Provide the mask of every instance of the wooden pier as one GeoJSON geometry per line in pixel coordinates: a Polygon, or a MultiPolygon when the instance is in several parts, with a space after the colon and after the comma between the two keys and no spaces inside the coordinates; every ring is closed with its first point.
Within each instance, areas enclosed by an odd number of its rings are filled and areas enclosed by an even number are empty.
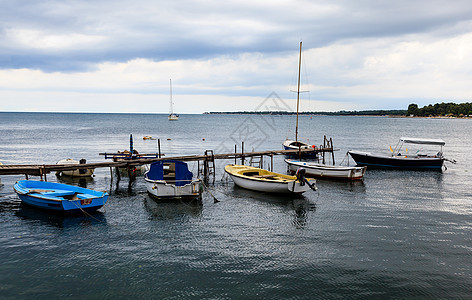
{"type": "MultiPolygon", "coordinates": [[[[205,177],[211,173],[213,168],[214,175],[214,161],[219,159],[234,160],[240,159],[243,165],[247,158],[261,157],[268,156],[271,160],[271,165],[273,169],[273,155],[295,155],[310,152],[322,153],[324,159],[324,153],[328,152],[332,153],[335,150],[331,147],[302,150],[274,150],[254,152],[224,153],[226,154],[213,154],[213,150],[208,150],[202,155],[193,155],[169,157],[140,158],[140,156],[132,156],[128,159],[121,159],[117,161],[110,161],[98,163],[72,164],[46,164],[24,165],[0,165],[0,175],[25,175],[28,180],[28,176],[40,176],[42,180],[47,180],[46,175],[52,172],[58,172],[71,170],[84,169],[109,168],[126,168],[129,170],[135,167],[162,160],[198,161],[200,172],[200,162],[205,177]]],[[[101,153],[99,155],[111,155],[113,154],[101,153]]]]}

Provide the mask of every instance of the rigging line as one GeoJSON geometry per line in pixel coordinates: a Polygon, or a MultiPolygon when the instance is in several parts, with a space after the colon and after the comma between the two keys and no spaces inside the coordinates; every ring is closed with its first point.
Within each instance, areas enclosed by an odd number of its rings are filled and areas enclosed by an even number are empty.
{"type": "Polygon", "coordinates": [[[205,188],[206,188],[209,193],[213,198],[214,199],[214,203],[216,203],[220,202],[211,192],[209,188],[204,182],[202,179],[202,184],[204,187],[205,188]]]}

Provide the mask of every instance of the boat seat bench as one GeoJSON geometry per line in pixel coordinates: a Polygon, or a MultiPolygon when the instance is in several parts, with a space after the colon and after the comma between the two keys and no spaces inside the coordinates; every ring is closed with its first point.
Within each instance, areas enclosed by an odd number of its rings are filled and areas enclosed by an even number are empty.
{"type": "Polygon", "coordinates": [[[49,191],[41,193],[42,194],[46,196],[54,196],[58,197],[65,196],[74,195],[75,193],[74,191],[62,190],[55,190],[53,191],[49,191]]]}
{"type": "Polygon", "coordinates": [[[77,197],[80,199],[87,199],[92,198],[96,198],[98,197],[90,194],[77,194],[77,197]]]}

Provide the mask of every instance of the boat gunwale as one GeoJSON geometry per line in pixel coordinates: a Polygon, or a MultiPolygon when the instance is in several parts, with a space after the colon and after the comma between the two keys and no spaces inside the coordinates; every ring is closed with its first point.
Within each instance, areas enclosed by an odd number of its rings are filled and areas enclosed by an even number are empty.
{"type": "Polygon", "coordinates": [[[401,160],[403,161],[407,160],[416,161],[418,160],[425,161],[429,160],[434,161],[444,161],[445,159],[444,157],[432,156],[428,155],[422,156],[418,156],[398,155],[393,155],[389,156],[384,154],[380,154],[362,151],[355,151],[349,150],[348,153],[360,156],[365,156],[383,159],[401,160]]]}
{"type": "MultiPolygon", "coordinates": [[[[227,166],[232,166],[234,165],[227,165],[225,168],[225,172],[233,176],[244,179],[260,182],[272,183],[287,184],[295,181],[296,182],[298,181],[295,176],[287,175],[268,171],[263,169],[252,167],[251,167],[246,170],[262,170],[268,173],[274,174],[275,176],[283,178],[287,178],[284,181],[275,179],[263,178],[254,177],[236,173],[232,173],[227,170],[227,166]]],[[[244,166],[247,167],[249,166],[244,166]]]]}
{"type": "MultiPolygon", "coordinates": [[[[144,178],[145,182],[154,184],[157,183],[163,184],[167,186],[170,186],[182,188],[187,186],[197,184],[195,183],[200,183],[202,182],[201,179],[197,178],[198,179],[192,179],[189,183],[182,186],[178,186],[172,183],[170,183],[165,180],[153,180],[146,177],[146,173],[144,178]]],[[[187,180],[181,180],[184,181],[189,181],[187,180]]]]}
{"type": "Polygon", "coordinates": [[[285,159],[284,161],[288,164],[295,165],[300,167],[313,168],[326,168],[330,170],[345,171],[352,170],[361,171],[361,170],[366,168],[367,167],[359,166],[344,166],[328,165],[322,164],[310,165],[309,162],[305,162],[297,161],[299,160],[294,161],[290,159],[285,159]],[[303,163],[308,163],[304,166],[303,163]]]}

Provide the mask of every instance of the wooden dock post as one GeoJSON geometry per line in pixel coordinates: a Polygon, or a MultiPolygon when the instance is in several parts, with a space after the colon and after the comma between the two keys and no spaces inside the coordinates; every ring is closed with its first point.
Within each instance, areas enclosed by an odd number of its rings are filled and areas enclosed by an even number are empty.
{"type": "Polygon", "coordinates": [[[234,163],[236,166],[237,162],[237,154],[236,156],[237,152],[237,144],[235,144],[235,153],[234,151],[235,155],[234,159],[235,161],[234,163]]]}
{"type": "Polygon", "coordinates": [[[330,141],[330,148],[334,151],[331,151],[332,157],[332,165],[335,165],[334,149],[332,138],[331,136],[330,141]]]}
{"type": "Polygon", "coordinates": [[[215,170],[214,155],[213,150],[205,150],[205,154],[204,152],[205,157],[203,162],[204,166],[203,165],[204,171],[204,179],[207,183],[209,180],[209,176],[212,175],[213,175],[213,183],[215,180],[215,170]]]}
{"type": "Polygon", "coordinates": [[[110,165],[109,169],[110,171],[110,176],[111,184],[113,184],[113,169],[110,165]]]}
{"type": "Polygon", "coordinates": [[[241,158],[241,164],[243,165],[245,164],[244,149],[244,141],[242,141],[242,145],[241,158]]]}
{"type": "Polygon", "coordinates": [[[160,139],[158,139],[158,158],[161,158],[161,150],[160,143],[160,139]]]}
{"type": "Polygon", "coordinates": [[[130,154],[132,159],[133,157],[133,150],[134,152],[133,147],[133,138],[131,133],[130,136],[130,154]]]}

